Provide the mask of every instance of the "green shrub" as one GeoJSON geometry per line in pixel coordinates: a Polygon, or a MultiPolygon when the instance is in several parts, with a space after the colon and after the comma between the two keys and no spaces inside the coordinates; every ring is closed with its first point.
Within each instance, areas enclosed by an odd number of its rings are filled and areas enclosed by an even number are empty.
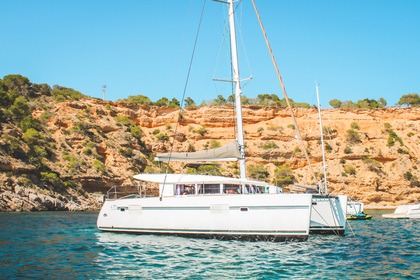
{"type": "Polygon", "coordinates": [[[360,129],[359,125],[355,122],[352,122],[350,126],[351,126],[351,129],[354,129],[359,130],[360,129]]]}
{"type": "Polygon", "coordinates": [[[404,173],[403,176],[404,179],[410,182],[410,186],[415,187],[420,187],[420,182],[418,178],[409,171],[408,171],[404,173]]]}
{"type": "Polygon", "coordinates": [[[293,184],[295,180],[295,176],[293,175],[293,171],[291,167],[287,164],[280,166],[274,170],[274,183],[277,185],[286,185],[293,184]]]}
{"type": "Polygon", "coordinates": [[[356,168],[352,166],[347,166],[345,167],[344,168],[344,172],[347,174],[351,175],[355,175],[356,173],[356,168]]]}
{"type": "Polygon", "coordinates": [[[329,143],[325,143],[325,149],[328,153],[332,152],[333,148],[332,147],[329,143]]]}
{"type": "Polygon", "coordinates": [[[186,173],[189,174],[197,174],[197,169],[192,167],[187,167],[186,169],[186,173]]]}
{"type": "Polygon", "coordinates": [[[64,160],[69,162],[69,168],[70,166],[69,173],[73,173],[77,171],[80,167],[80,163],[78,159],[78,158],[73,155],[69,154],[62,155],[64,160]]]}
{"type": "Polygon", "coordinates": [[[134,124],[135,123],[126,116],[115,116],[114,119],[117,124],[117,125],[122,126],[133,126],[134,124]]]}
{"type": "Polygon", "coordinates": [[[405,172],[403,175],[404,179],[408,180],[408,181],[412,180],[413,176],[414,177],[412,173],[409,171],[405,172]]]}
{"type": "Polygon", "coordinates": [[[18,183],[23,186],[26,187],[32,187],[33,185],[33,184],[30,178],[25,174],[21,174],[18,179],[18,183]]]}
{"type": "Polygon", "coordinates": [[[210,164],[206,165],[202,165],[197,168],[197,170],[198,174],[211,175],[215,175],[220,176],[221,174],[220,167],[216,165],[213,165],[210,164]]]}
{"type": "Polygon", "coordinates": [[[41,113],[40,117],[40,121],[45,124],[46,123],[50,120],[51,116],[51,114],[49,110],[45,110],[41,113]]]}
{"type": "Polygon", "coordinates": [[[390,123],[389,122],[385,122],[387,123],[384,123],[384,127],[387,132],[390,130],[391,130],[392,127],[390,123]]]}
{"type": "Polygon", "coordinates": [[[380,172],[381,164],[381,163],[374,159],[369,158],[365,158],[363,161],[364,163],[368,165],[368,169],[373,172],[380,172]]]}
{"type": "Polygon", "coordinates": [[[22,160],[26,160],[27,159],[27,155],[23,150],[21,146],[22,144],[19,140],[19,139],[14,137],[10,135],[4,135],[4,139],[5,145],[3,146],[6,152],[10,155],[17,158],[22,160]]]}
{"type": "Polygon", "coordinates": [[[402,96],[398,102],[399,105],[405,105],[415,107],[419,107],[420,105],[420,95],[416,93],[410,93],[402,96]]]}
{"type": "Polygon", "coordinates": [[[357,143],[362,142],[359,134],[356,130],[352,129],[348,129],[346,133],[346,140],[351,143],[357,143]]]}
{"type": "Polygon", "coordinates": [[[164,142],[168,141],[169,140],[169,136],[165,133],[161,133],[157,135],[156,136],[156,137],[159,141],[164,142]]]}
{"type": "Polygon", "coordinates": [[[106,173],[106,169],[104,163],[103,163],[100,161],[95,159],[93,163],[93,167],[102,172],[102,173],[106,173]]]}
{"type": "Polygon", "coordinates": [[[42,147],[38,146],[39,145],[34,145],[31,151],[32,151],[33,155],[39,158],[45,158],[49,155],[48,154],[47,150],[42,147]]]}
{"type": "Polygon", "coordinates": [[[352,150],[351,147],[347,147],[349,146],[345,147],[344,152],[346,154],[350,154],[354,152],[352,150]]]}
{"type": "Polygon", "coordinates": [[[392,130],[390,130],[388,135],[387,146],[391,147],[394,146],[394,145],[396,141],[400,143],[401,147],[402,146],[404,145],[402,139],[392,130]]]}
{"type": "Polygon", "coordinates": [[[132,157],[133,155],[133,149],[129,148],[123,148],[119,149],[120,154],[126,157],[132,157]]]}
{"type": "Polygon", "coordinates": [[[196,151],[194,146],[190,143],[189,143],[187,148],[187,152],[195,152],[196,151]]]}
{"type": "Polygon", "coordinates": [[[264,165],[260,164],[249,164],[247,167],[247,172],[249,177],[256,180],[265,180],[269,177],[269,173],[266,169],[264,165]]]}
{"type": "Polygon", "coordinates": [[[401,148],[398,148],[397,151],[399,154],[409,154],[409,151],[406,150],[401,148]]]}
{"type": "Polygon", "coordinates": [[[294,124],[290,124],[288,125],[287,126],[287,127],[292,129],[295,130],[295,125],[294,124]]]}
{"type": "Polygon", "coordinates": [[[141,128],[138,126],[133,126],[130,128],[130,132],[133,137],[137,138],[141,138],[143,134],[141,128]]]}
{"type": "Polygon", "coordinates": [[[187,97],[184,101],[185,103],[185,108],[196,108],[197,106],[195,102],[191,97],[187,97]]]}
{"type": "Polygon", "coordinates": [[[277,144],[275,142],[271,141],[268,141],[260,145],[260,149],[261,148],[265,150],[271,149],[278,148],[277,144]]]}
{"type": "Polygon", "coordinates": [[[323,134],[327,135],[332,134],[337,132],[337,130],[335,129],[333,129],[327,126],[324,126],[323,129],[323,134]]]}
{"type": "Polygon", "coordinates": [[[25,97],[21,96],[18,96],[8,110],[9,114],[13,120],[18,121],[22,120],[25,116],[27,116],[29,109],[28,101],[25,97]]]}
{"type": "Polygon", "coordinates": [[[94,152],[91,147],[85,147],[83,150],[83,154],[88,155],[86,156],[91,156],[95,153],[94,152]]]}
{"type": "Polygon", "coordinates": [[[87,136],[89,133],[89,129],[91,128],[91,124],[82,121],[78,121],[80,122],[75,123],[71,129],[72,132],[87,136]]]}
{"type": "Polygon", "coordinates": [[[79,92],[71,88],[68,88],[55,85],[57,86],[54,86],[52,91],[51,92],[52,96],[54,97],[56,101],[61,102],[68,100],[79,100],[82,98],[86,97],[86,96],[79,92]]]}
{"type": "Polygon", "coordinates": [[[216,175],[220,176],[221,175],[221,171],[219,166],[212,164],[203,164],[205,165],[201,165],[195,168],[194,167],[190,167],[186,168],[186,173],[189,174],[195,174],[212,175],[216,175]]]}
{"type": "Polygon", "coordinates": [[[27,144],[28,142],[28,145],[33,145],[39,142],[39,141],[41,137],[40,133],[35,129],[34,128],[30,128],[24,133],[23,133],[22,137],[27,144]]]}
{"type": "Polygon", "coordinates": [[[46,183],[48,183],[55,187],[58,187],[62,185],[62,181],[56,173],[48,172],[41,172],[41,180],[45,182],[46,183]]]}
{"type": "Polygon", "coordinates": [[[268,127],[268,130],[275,131],[283,132],[281,131],[283,131],[283,127],[282,126],[278,126],[270,124],[268,127]]]}
{"type": "Polygon", "coordinates": [[[211,140],[209,144],[209,149],[213,149],[221,147],[221,143],[219,141],[215,140],[211,140]]]}
{"type": "Polygon", "coordinates": [[[142,95],[132,95],[134,96],[129,96],[125,99],[118,100],[118,101],[125,102],[129,102],[146,105],[152,105],[153,102],[146,96],[142,95]]]}
{"type": "Polygon", "coordinates": [[[19,126],[24,132],[31,128],[38,130],[41,130],[41,123],[36,119],[32,118],[31,114],[27,116],[23,117],[19,124],[19,126]]]}
{"type": "Polygon", "coordinates": [[[194,131],[196,133],[202,136],[204,136],[207,131],[205,127],[200,127],[200,128],[194,131]]]}

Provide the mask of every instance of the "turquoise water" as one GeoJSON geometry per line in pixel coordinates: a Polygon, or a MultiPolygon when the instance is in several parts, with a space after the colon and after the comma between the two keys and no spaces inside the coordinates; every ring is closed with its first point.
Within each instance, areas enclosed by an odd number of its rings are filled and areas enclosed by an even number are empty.
{"type": "Polygon", "coordinates": [[[225,279],[281,279],[285,278],[304,279],[420,279],[420,220],[386,220],[381,218],[382,211],[372,212],[374,219],[365,221],[350,221],[347,235],[343,237],[331,236],[310,236],[309,241],[293,243],[247,242],[191,239],[176,237],[148,236],[106,233],[99,232],[96,228],[97,213],[89,212],[0,213],[0,279],[30,278],[35,279],[225,279]]]}

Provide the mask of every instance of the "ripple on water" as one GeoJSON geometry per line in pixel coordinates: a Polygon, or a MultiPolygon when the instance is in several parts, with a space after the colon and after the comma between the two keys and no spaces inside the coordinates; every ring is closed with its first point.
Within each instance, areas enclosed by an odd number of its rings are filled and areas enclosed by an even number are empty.
{"type": "Polygon", "coordinates": [[[117,234],[100,232],[95,228],[97,213],[75,213],[62,212],[58,213],[0,213],[0,250],[2,277],[6,279],[23,278],[60,278],[97,279],[119,279],[123,278],[154,279],[276,279],[284,278],[347,279],[393,278],[420,279],[419,253],[420,239],[420,221],[398,220],[382,220],[380,215],[369,221],[350,221],[351,228],[356,237],[350,231],[345,237],[329,236],[310,236],[307,242],[290,242],[280,243],[227,241],[144,235],[117,234]]]}

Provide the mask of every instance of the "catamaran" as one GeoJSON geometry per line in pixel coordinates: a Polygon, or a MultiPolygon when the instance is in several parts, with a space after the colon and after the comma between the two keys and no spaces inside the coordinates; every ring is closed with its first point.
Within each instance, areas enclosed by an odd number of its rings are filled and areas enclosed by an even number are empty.
{"type": "Polygon", "coordinates": [[[174,153],[159,155],[157,160],[175,160],[178,156],[180,160],[189,161],[238,160],[241,177],[235,178],[219,176],[183,174],[138,174],[133,177],[142,184],[140,188],[149,184],[157,184],[159,189],[158,196],[154,197],[145,196],[140,193],[119,198],[105,200],[97,220],[97,228],[104,231],[144,234],[174,235],[192,237],[249,240],[267,240],[271,241],[302,240],[307,240],[311,221],[312,199],[312,194],[289,194],[281,192],[281,188],[261,181],[249,180],[246,175],[245,150],[242,122],[241,89],[236,42],[235,22],[234,18],[235,12],[233,0],[217,1],[228,5],[228,14],[230,37],[232,79],[236,110],[236,140],[233,144],[213,150],[204,151],[195,153],[174,153]]]}
{"type": "Polygon", "coordinates": [[[344,235],[345,233],[347,210],[347,201],[348,199],[346,195],[330,195],[327,186],[327,176],[324,143],[320,101],[319,94],[318,83],[316,83],[316,89],[319,125],[320,132],[321,148],[322,155],[323,181],[319,183],[318,194],[313,195],[313,199],[310,228],[310,233],[317,234],[331,234],[344,235]]]}

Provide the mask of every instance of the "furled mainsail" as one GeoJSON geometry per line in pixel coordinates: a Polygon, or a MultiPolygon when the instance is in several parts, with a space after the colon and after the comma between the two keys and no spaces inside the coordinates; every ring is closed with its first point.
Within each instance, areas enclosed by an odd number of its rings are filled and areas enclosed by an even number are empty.
{"type": "Polygon", "coordinates": [[[194,152],[187,152],[165,153],[159,154],[155,157],[155,161],[176,161],[193,162],[216,161],[236,161],[241,159],[241,155],[238,143],[235,141],[223,146],[218,148],[200,151],[194,152]]]}

